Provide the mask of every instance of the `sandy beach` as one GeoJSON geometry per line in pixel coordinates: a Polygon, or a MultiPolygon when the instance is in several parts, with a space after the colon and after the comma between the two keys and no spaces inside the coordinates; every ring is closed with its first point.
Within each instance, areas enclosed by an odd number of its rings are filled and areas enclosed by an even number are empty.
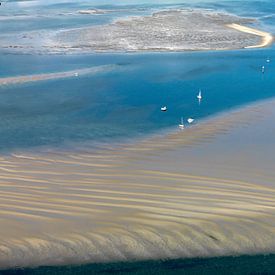
{"type": "Polygon", "coordinates": [[[95,151],[86,146],[76,147],[72,150],[43,149],[34,151],[17,152],[7,155],[2,155],[0,161],[0,194],[1,200],[0,221],[0,268],[24,266],[51,265],[150,259],[249,254],[275,252],[275,190],[274,181],[275,177],[273,152],[275,127],[273,122],[275,101],[271,100],[246,107],[205,120],[182,131],[174,131],[164,136],[157,136],[135,143],[113,147],[106,146],[95,151]]]}
{"type": "Polygon", "coordinates": [[[272,44],[273,40],[273,36],[269,33],[245,26],[244,26],[237,24],[229,24],[228,27],[235,29],[239,31],[247,33],[254,34],[258,36],[262,37],[262,41],[260,44],[256,45],[247,46],[244,48],[259,48],[266,47],[272,44]]]}

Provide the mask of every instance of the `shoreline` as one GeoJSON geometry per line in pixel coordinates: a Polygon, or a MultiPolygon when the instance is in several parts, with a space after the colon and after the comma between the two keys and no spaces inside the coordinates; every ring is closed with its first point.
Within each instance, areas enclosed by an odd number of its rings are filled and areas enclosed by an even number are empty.
{"type": "Polygon", "coordinates": [[[263,161],[271,151],[268,143],[264,146],[256,141],[258,137],[263,138],[268,134],[265,125],[269,125],[270,115],[274,113],[275,100],[273,99],[232,111],[186,129],[182,132],[170,133],[164,137],[154,137],[135,144],[126,145],[118,148],[106,148],[96,152],[89,150],[39,153],[24,152],[1,156],[0,161],[1,218],[0,269],[31,266],[77,264],[137,260],[187,258],[265,253],[275,252],[274,231],[274,200],[275,189],[273,184],[275,175],[270,167],[274,162],[263,161]],[[251,136],[251,129],[254,135],[253,151],[243,146],[247,135],[251,136]],[[238,147],[242,147],[242,154],[248,159],[239,161],[238,147]],[[258,158],[250,157],[251,153],[256,154],[258,158]],[[233,139],[234,149],[229,147],[233,139]],[[20,256],[24,250],[24,259],[20,256]]]}
{"type": "Polygon", "coordinates": [[[272,44],[274,40],[274,38],[272,34],[267,32],[256,29],[249,27],[233,23],[233,24],[226,25],[230,28],[232,28],[245,33],[249,33],[254,34],[258,36],[262,37],[262,43],[261,43],[257,45],[246,46],[245,48],[248,49],[259,48],[263,48],[268,46],[272,44]]]}

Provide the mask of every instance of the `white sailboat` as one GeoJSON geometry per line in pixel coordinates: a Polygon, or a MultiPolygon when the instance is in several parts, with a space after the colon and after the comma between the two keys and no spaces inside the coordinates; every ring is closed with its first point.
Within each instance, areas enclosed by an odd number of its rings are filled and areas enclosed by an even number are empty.
{"type": "Polygon", "coordinates": [[[200,89],[199,92],[197,96],[197,97],[200,101],[202,98],[202,94],[200,89]]]}
{"type": "Polygon", "coordinates": [[[194,119],[192,118],[188,118],[187,121],[190,125],[191,124],[194,122],[194,119]]]}
{"type": "Polygon", "coordinates": [[[164,107],[161,107],[161,111],[163,112],[167,111],[167,107],[166,106],[162,106],[164,107]]]}
{"type": "Polygon", "coordinates": [[[265,71],[265,66],[262,66],[262,73],[266,72],[265,71]]]}
{"type": "Polygon", "coordinates": [[[183,118],[181,116],[181,124],[180,122],[179,127],[182,131],[185,127],[183,123],[183,118]]]}

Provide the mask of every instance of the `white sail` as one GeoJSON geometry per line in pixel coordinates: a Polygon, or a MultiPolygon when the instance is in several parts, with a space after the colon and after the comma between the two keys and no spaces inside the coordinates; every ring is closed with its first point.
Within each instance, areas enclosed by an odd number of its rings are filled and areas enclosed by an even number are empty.
{"type": "Polygon", "coordinates": [[[201,90],[200,90],[197,96],[198,99],[202,99],[202,95],[201,90]]]}
{"type": "Polygon", "coordinates": [[[187,121],[189,124],[193,123],[194,121],[194,119],[192,118],[188,118],[187,121]]]}
{"type": "Polygon", "coordinates": [[[180,122],[179,127],[182,131],[185,127],[183,123],[183,118],[181,118],[181,124],[180,122]]]}

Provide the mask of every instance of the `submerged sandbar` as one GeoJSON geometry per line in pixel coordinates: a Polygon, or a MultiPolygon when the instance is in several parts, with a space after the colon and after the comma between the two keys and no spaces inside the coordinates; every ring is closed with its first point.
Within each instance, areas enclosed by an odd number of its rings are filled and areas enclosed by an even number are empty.
{"type": "Polygon", "coordinates": [[[25,75],[6,77],[0,77],[0,87],[6,85],[17,84],[21,84],[25,83],[42,81],[62,79],[76,77],[87,75],[95,75],[93,74],[108,72],[112,70],[118,66],[114,64],[109,64],[111,65],[94,66],[94,67],[78,69],[68,71],[51,73],[34,74],[30,75],[25,75]]]}

